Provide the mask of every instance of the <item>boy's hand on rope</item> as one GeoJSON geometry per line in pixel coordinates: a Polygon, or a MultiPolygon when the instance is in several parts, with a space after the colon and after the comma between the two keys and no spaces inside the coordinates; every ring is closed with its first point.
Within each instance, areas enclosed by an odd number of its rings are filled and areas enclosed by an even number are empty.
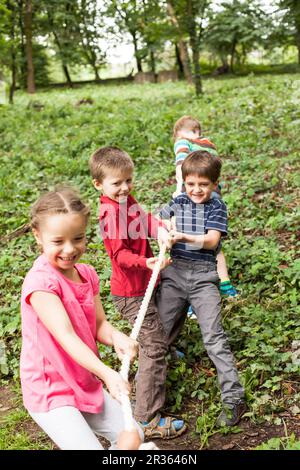
{"type": "Polygon", "coordinates": [[[184,234],[175,230],[171,229],[169,233],[170,241],[171,245],[173,245],[178,242],[180,241],[184,241],[184,234]]]}
{"type": "Polygon", "coordinates": [[[163,246],[161,245],[166,245],[167,249],[171,248],[170,239],[168,230],[164,227],[160,226],[162,227],[158,227],[158,243],[160,248],[163,246]]]}
{"type": "MultiPolygon", "coordinates": [[[[147,258],[146,264],[148,268],[149,269],[153,270],[158,260],[158,257],[150,257],[152,258],[147,258]]],[[[165,258],[161,264],[160,267],[160,271],[171,264],[171,259],[169,258],[165,258]]]]}
{"type": "Polygon", "coordinates": [[[123,380],[119,373],[115,371],[108,367],[107,368],[105,372],[102,376],[102,380],[103,380],[111,396],[119,402],[121,402],[121,396],[124,395],[129,395],[130,391],[130,387],[128,383],[123,380]]]}
{"type": "Polygon", "coordinates": [[[181,187],[176,189],[176,190],[172,195],[172,196],[174,199],[181,194],[182,194],[182,184],[181,187]]]}
{"type": "Polygon", "coordinates": [[[176,222],[176,217],[174,216],[170,219],[170,223],[169,238],[169,242],[171,246],[180,241],[183,241],[184,234],[177,231],[176,222]]]}
{"type": "Polygon", "coordinates": [[[122,361],[124,356],[127,355],[130,359],[131,362],[134,359],[137,354],[138,348],[138,342],[129,337],[121,332],[117,330],[114,330],[112,337],[113,343],[114,348],[118,356],[118,358],[122,361]]]}

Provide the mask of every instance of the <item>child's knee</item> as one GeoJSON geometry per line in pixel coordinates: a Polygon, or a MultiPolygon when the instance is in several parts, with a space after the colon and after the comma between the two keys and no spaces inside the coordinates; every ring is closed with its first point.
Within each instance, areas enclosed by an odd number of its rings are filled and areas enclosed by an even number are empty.
{"type": "Polygon", "coordinates": [[[224,331],[221,331],[217,333],[212,333],[208,335],[204,338],[203,339],[204,344],[208,353],[211,353],[215,355],[221,353],[229,348],[229,345],[227,337],[224,331]]]}

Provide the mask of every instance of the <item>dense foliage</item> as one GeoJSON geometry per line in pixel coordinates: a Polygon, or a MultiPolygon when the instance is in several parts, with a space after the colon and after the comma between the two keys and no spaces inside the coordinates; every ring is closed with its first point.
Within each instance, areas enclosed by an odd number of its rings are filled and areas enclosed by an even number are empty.
{"type": "Polygon", "coordinates": [[[300,62],[300,21],[298,0],[276,0],[270,3],[260,0],[105,0],[51,0],[0,0],[0,73],[10,85],[10,102],[12,103],[15,89],[19,86],[31,93],[35,92],[36,86],[47,85],[52,78],[52,71],[61,69],[66,84],[71,88],[79,72],[87,78],[94,76],[96,82],[101,79],[101,70],[106,64],[111,73],[108,57],[116,45],[132,44],[134,57],[129,77],[136,70],[140,72],[152,71],[152,80],[156,80],[158,70],[173,69],[173,73],[185,78],[190,83],[194,83],[197,96],[202,93],[200,54],[214,67],[221,65],[215,73],[224,73],[236,71],[238,66],[245,63],[250,52],[254,52],[256,57],[276,53],[278,47],[282,51],[290,46],[293,51],[298,51],[298,66],[300,62]]]}
{"type": "MultiPolygon", "coordinates": [[[[223,195],[230,212],[230,235],[224,246],[233,280],[242,295],[235,303],[223,303],[224,322],[245,388],[250,407],[249,416],[253,420],[276,419],[276,413],[299,403],[300,391],[298,387],[299,367],[291,343],[299,338],[300,328],[298,283],[300,263],[297,253],[299,249],[299,210],[296,203],[299,192],[300,110],[300,75],[260,77],[250,76],[233,80],[204,81],[204,97],[195,100],[192,88],[183,83],[145,86],[89,87],[73,90],[40,92],[33,101],[20,91],[16,97],[16,107],[1,107],[0,122],[1,235],[0,272],[0,335],[6,348],[6,363],[2,354],[2,380],[18,374],[20,343],[20,291],[23,278],[39,253],[32,236],[29,232],[9,240],[6,236],[27,223],[30,206],[42,190],[52,188],[55,183],[69,182],[78,187],[93,209],[88,234],[88,250],[83,260],[95,266],[101,279],[101,290],[107,314],[116,325],[128,332],[128,326],[118,316],[113,308],[109,294],[110,264],[98,235],[97,220],[98,196],[91,184],[87,163],[90,155],[100,145],[119,145],[131,154],[136,164],[135,195],[146,207],[153,209],[169,199],[175,187],[171,134],[173,122],[187,112],[199,118],[203,126],[203,133],[215,142],[223,160],[223,195]]],[[[175,411],[198,416],[196,426],[204,445],[213,427],[220,403],[215,370],[204,352],[197,324],[189,319],[177,345],[186,353],[183,361],[170,363],[168,382],[168,405],[175,411]]],[[[118,367],[116,356],[107,348],[102,348],[103,359],[114,367],[118,367]]]]}

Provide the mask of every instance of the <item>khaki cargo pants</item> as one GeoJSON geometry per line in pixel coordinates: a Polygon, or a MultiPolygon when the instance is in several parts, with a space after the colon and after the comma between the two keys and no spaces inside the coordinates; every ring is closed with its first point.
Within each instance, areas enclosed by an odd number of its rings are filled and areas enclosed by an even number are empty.
{"type": "MultiPolygon", "coordinates": [[[[139,346],[138,369],[136,380],[136,403],[134,416],[137,421],[150,421],[160,409],[164,406],[165,400],[166,378],[166,354],[168,349],[167,340],[157,309],[154,299],[155,292],[152,297],[143,323],[138,338],[139,346]]],[[[113,296],[113,303],[123,318],[127,320],[133,325],[144,297],[125,297],[113,296]]]]}

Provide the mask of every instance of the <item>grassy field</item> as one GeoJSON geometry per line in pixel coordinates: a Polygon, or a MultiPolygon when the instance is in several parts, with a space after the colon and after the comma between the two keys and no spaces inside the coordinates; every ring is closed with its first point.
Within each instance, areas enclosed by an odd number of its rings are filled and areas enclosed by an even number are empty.
{"type": "MultiPolygon", "coordinates": [[[[215,142],[223,160],[223,197],[228,206],[230,217],[230,235],[224,245],[231,275],[242,295],[236,303],[224,303],[223,313],[224,323],[246,392],[249,405],[248,418],[256,423],[270,422],[279,425],[284,424],[280,413],[287,412],[300,417],[299,363],[296,358],[298,346],[292,341],[300,339],[299,293],[298,289],[300,261],[296,254],[299,249],[299,202],[300,104],[300,74],[252,77],[204,81],[204,96],[197,100],[186,83],[141,86],[87,87],[74,90],[39,92],[32,98],[20,92],[13,107],[0,107],[0,195],[1,241],[0,264],[0,301],[1,371],[2,385],[17,380],[20,346],[20,325],[19,302],[22,280],[38,253],[32,235],[27,233],[9,240],[7,236],[28,222],[29,207],[42,190],[50,189],[57,183],[68,182],[76,186],[93,208],[88,234],[88,250],[83,259],[97,268],[101,281],[101,290],[108,317],[126,332],[129,328],[114,311],[109,295],[110,264],[98,236],[97,221],[98,197],[91,183],[87,164],[89,156],[98,146],[117,145],[130,152],[136,164],[135,195],[147,208],[152,209],[169,200],[174,188],[174,169],[171,134],[173,124],[182,114],[192,114],[201,120],[204,134],[215,142]]],[[[188,321],[177,345],[185,352],[185,360],[170,364],[168,379],[168,410],[185,416],[188,421],[196,416],[194,426],[200,446],[205,446],[210,435],[215,432],[214,423],[220,408],[220,397],[214,368],[205,354],[198,327],[193,321],[188,321]]],[[[22,429],[19,441],[16,432],[28,418],[19,403],[16,411],[5,413],[0,434],[0,448],[46,448],[45,440],[33,439],[22,429]]],[[[114,367],[118,367],[116,356],[107,348],[102,348],[103,360],[114,367]]]]}

